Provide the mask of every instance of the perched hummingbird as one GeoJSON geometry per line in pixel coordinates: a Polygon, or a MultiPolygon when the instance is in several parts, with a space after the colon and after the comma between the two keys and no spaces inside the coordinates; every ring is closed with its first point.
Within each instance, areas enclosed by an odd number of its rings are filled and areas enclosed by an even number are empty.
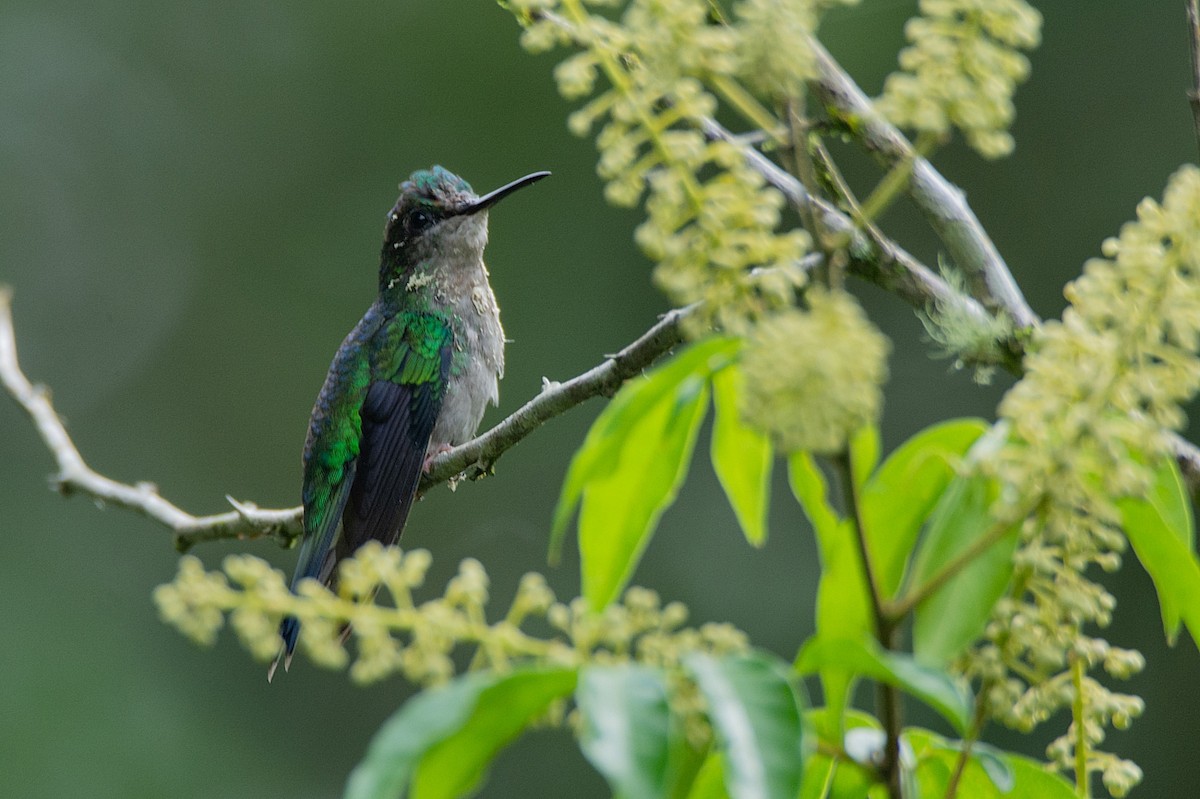
{"type": "MultiPolygon", "coordinates": [[[[307,577],[332,585],[338,562],[372,539],[391,545],[399,537],[413,502],[421,475],[434,455],[472,438],[489,403],[498,403],[498,382],[504,367],[504,338],[497,305],[482,256],[488,238],[487,209],[506,196],[551,174],[545,171],[529,174],[481,197],[465,181],[440,166],[414,172],[400,187],[400,196],[387,217],[380,263],[378,297],[338,349],[313,409],[303,454],[303,536],[291,590],[307,577]]],[[[299,622],[289,616],[281,624],[285,670],[290,663],[299,632],[299,622]]]]}

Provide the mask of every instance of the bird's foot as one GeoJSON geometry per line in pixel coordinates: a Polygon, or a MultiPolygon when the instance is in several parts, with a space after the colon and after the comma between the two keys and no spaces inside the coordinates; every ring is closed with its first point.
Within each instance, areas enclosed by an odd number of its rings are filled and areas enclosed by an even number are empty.
{"type": "Polygon", "coordinates": [[[423,473],[428,474],[431,468],[433,461],[437,456],[453,449],[452,445],[446,444],[440,444],[435,448],[428,452],[424,460],[423,467],[423,473]]]}

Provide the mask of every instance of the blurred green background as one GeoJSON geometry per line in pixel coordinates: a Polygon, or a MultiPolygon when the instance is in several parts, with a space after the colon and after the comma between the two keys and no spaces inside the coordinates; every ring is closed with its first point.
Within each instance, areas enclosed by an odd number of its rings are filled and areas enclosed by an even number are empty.
{"type": "MultiPolygon", "coordinates": [[[[299,454],[310,406],[335,347],[373,297],[380,231],[398,181],[414,169],[441,162],[484,190],[538,168],[556,175],[494,211],[488,259],[512,344],[498,419],[538,391],[541,378],[569,378],[634,337],[666,308],[629,236],[638,216],[603,205],[591,142],[569,137],[550,73],[557,56],[529,57],[518,48],[516,23],[492,2],[174,3],[5,0],[0,7],[0,281],[15,287],[19,346],[26,373],[50,386],[83,454],[96,469],[121,480],[155,480],[166,497],[195,512],[220,512],[225,494],[275,507],[298,502],[299,454]]],[[[326,797],[336,795],[376,728],[411,690],[397,679],[364,690],[304,662],[276,684],[229,637],[203,651],[159,623],[149,595],[176,567],[169,533],[138,517],[46,491],[50,459],[16,406],[0,403],[0,797],[326,797]]],[[[1183,0],[1040,3],[1047,23],[1030,82],[1019,91],[1016,155],[993,164],[953,146],[937,162],[966,192],[1040,314],[1059,313],[1062,287],[1178,165],[1195,159],[1183,0]]],[[[759,552],[745,545],[706,465],[702,443],[690,480],[647,553],[636,580],[690,605],[694,621],[729,620],[786,658],[808,634],[816,570],[811,535],[779,479],[769,544],[759,552]]],[[[432,549],[437,587],[470,555],[487,564],[502,607],[523,571],[543,569],[549,515],[568,459],[602,404],[596,401],[548,424],[501,460],[496,478],[427,496],[411,517],[403,543],[432,549]]],[[[1146,797],[1192,797],[1200,778],[1195,731],[1200,725],[1199,658],[1190,640],[1165,649],[1151,586],[1132,559],[1116,583],[1120,601],[1110,638],[1147,653],[1147,672],[1127,686],[1147,699],[1146,716],[1110,743],[1146,768],[1146,797]]],[[[1005,380],[983,389],[928,355],[918,322],[900,301],[859,285],[872,313],[896,342],[884,427],[888,449],[924,425],[952,415],[991,415],[1005,380]]],[[[537,732],[500,757],[484,796],[604,796],[607,791],[562,732],[537,732]]],[[[892,66],[914,3],[870,0],[828,17],[824,39],[870,92],[892,66]]],[[[939,251],[914,213],[902,204],[884,220],[891,232],[931,263],[939,251]]],[[[210,567],[233,551],[260,554],[290,571],[295,554],[256,542],[199,549],[210,567]]],[[[549,577],[562,596],[577,592],[574,550],[549,577]]],[[[847,149],[853,179],[862,187],[876,169],[847,149]]],[[[998,738],[1038,755],[1050,732],[1028,739],[998,738]]]]}

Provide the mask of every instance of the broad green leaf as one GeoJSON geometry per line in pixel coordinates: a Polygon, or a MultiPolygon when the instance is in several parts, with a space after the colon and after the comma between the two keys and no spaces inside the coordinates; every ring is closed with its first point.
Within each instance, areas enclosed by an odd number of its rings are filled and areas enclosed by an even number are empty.
{"type": "Polygon", "coordinates": [[[685,379],[634,422],[616,459],[615,468],[604,474],[594,474],[584,488],[578,524],[583,594],[593,611],[600,611],[616,598],[632,574],[663,512],[673,501],[686,475],[699,428],[708,406],[708,377],[693,376],[685,379]]]}
{"type": "MultiPolygon", "coordinates": [[[[960,783],[960,796],[971,797],[978,795],[991,796],[1009,795],[1014,786],[1015,779],[1008,753],[976,740],[971,747],[966,770],[960,783]]],[[[904,737],[918,762],[930,758],[939,759],[945,766],[944,779],[948,779],[965,745],[963,741],[947,739],[931,731],[915,727],[904,730],[904,737]]],[[[944,794],[946,785],[942,782],[939,795],[944,794]]]]}
{"type": "MultiPolygon", "coordinates": [[[[1045,770],[1040,763],[1018,755],[1002,752],[984,744],[976,743],[958,784],[957,796],[963,799],[1072,799],[1077,796],[1072,785],[1062,778],[1045,770]]],[[[909,728],[903,733],[917,760],[916,779],[919,796],[943,797],[960,754],[962,742],[948,741],[934,733],[916,728],[909,728]]]]}
{"type": "MultiPolygon", "coordinates": [[[[1014,553],[1018,543],[1018,523],[916,607],[913,631],[914,655],[923,663],[939,667],[947,664],[981,634],[995,604],[1001,598],[1012,576],[1014,553]]],[[[997,491],[995,482],[979,475],[955,477],[934,509],[914,563],[910,589],[923,585],[962,552],[993,531],[994,522],[991,510],[997,491]]]]}
{"type": "Polygon", "coordinates": [[[488,766],[500,750],[518,736],[532,720],[544,712],[553,701],[570,694],[576,686],[577,672],[573,669],[541,667],[519,670],[498,678],[480,693],[469,718],[452,733],[427,750],[417,765],[411,788],[411,799],[453,799],[471,794],[483,780],[488,766]]]}
{"type": "Polygon", "coordinates": [[[809,520],[819,540],[836,537],[836,528],[843,521],[828,499],[828,485],[822,472],[811,455],[806,452],[798,452],[791,455],[788,460],[789,470],[789,482],[793,493],[809,520]]]}
{"type": "Polygon", "coordinates": [[[597,418],[571,463],[554,512],[549,551],[551,561],[556,563],[570,519],[583,495],[585,488],[595,477],[609,475],[617,468],[624,450],[639,443],[631,435],[639,420],[652,408],[667,402],[667,396],[676,392],[681,383],[693,377],[707,378],[712,372],[728,365],[738,347],[737,339],[712,338],[684,349],[669,361],[642,377],[627,381],[597,418]]]}
{"type": "Polygon", "coordinates": [[[880,590],[887,597],[893,596],[899,587],[921,529],[936,503],[956,473],[956,467],[974,443],[987,429],[986,423],[977,419],[960,419],[937,424],[920,431],[893,452],[876,472],[867,479],[861,491],[860,507],[880,590]]]}
{"type": "Polygon", "coordinates": [[[657,799],[666,795],[671,781],[670,766],[673,733],[664,674],[661,669],[634,665],[590,666],[581,671],[575,697],[582,721],[580,745],[585,756],[606,779],[616,796],[622,799],[657,799]]]}
{"type": "Polygon", "coordinates": [[[721,753],[715,751],[710,753],[703,763],[697,774],[690,791],[687,795],[687,799],[730,799],[725,787],[724,771],[721,753]]]}
{"type": "Polygon", "coordinates": [[[1057,774],[1046,771],[1042,764],[1034,760],[1018,755],[1009,755],[1008,761],[1013,773],[1014,788],[1006,797],[1025,799],[1076,799],[1077,795],[1071,784],[1057,774]]]}
{"type": "Polygon", "coordinates": [[[1181,622],[1185,623],[1195,643],[1200,647],[1200,567],[1194,549],[1194,527],[1190,503],[1176,464],[1172,459],[1165,459],[1156,471],[1155,483],[1145,499],[1124,499],[1119,502],[1125,532],[1138,558],[1154,583],[1158,596],[1165,635],[1171,644],[1175,644],[1181,622]]]}
{"type": "Polygon", "coordinates": [[[803,646],[797,660],[796,670],[803,675],[829,670],[861,675],[898,688],[921,700],[939,713],[960,732],[964,732],[969,723],[972,706],[972,697],[969,690],[963,682],[942,671],[922,665],[909,656],[884,650],[869,639],[826,638],[818,636],[811,639],[803,646]]]}
{"type": "Polygon", "coordinates": [[[718,658],[701,654],[688,655],[683,663],[695,680],[707,703],[708,713],[722,756],[726,788],[731,799],[771,799],[796,796],[801,784],[804,758],[802,708],[785,665],[772,656],[755,652],[718,658]]]}
{"type": "Polygon", "coordinates": [[[745,424],[740,417],[739,403],[742,375],[738,369],[730,367],[712,374],[712,386],[715,412],[710,451],[713,467],[748,542],[755,546],[763,546],[767,537],[767,518],[773,457],[772,447],[767,437],[745,424]]]}
{"type": "Polygon", "coordinates": [[[445,686],[421,692],[407,702],[389,718],[375,735],[364,758],[350,775],[345,794],[346,799],[393,799],[400,796],[419,761],[426,751],[461,728],[470,716],[483,692],[500,679],[494,674],[472,674],[454,681],[445,686]]]}

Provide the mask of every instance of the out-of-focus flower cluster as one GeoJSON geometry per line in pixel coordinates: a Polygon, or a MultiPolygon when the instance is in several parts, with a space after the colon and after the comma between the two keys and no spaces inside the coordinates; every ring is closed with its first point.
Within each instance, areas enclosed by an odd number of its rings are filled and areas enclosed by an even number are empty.
{"type": "Polygon", "coordinates": [[[441,596],[417,604],[412,593],[423,585],[431,560],[425,549],[406,552],[371,541],[340,565],[337,594],[312,580],[302,582],[297,595],[288,590],[284,575],[259,558],[243,555],[226,557],[222,571],[207,572],[195,556],[182,557],[174,581],[158,587],[154,594],[162,619],[199,643],[212,645],[227,618],[244,646],[260,661],[276,657],[282,644],[278,631],[281,618],[290,615],[301,621],[300,648],[320,667],[343,668],[350,663],[351,678],[363,684],[399,673],[414,683],[433,686],[455,676],[455,653],[465,646],[477,649],[472,667],[506,670],[516,663],[536,662],[563,665],[633,661],[675,669],[684,653],[699,651],[718,654],[742,651],[749,647],[745,634],[726,624],[706,624],[697,629],[684,627],[688,612],[681,603],[662,604],[656,592],[635,587],[601,613],[591,613],[582,599],[561,604],[539,573],[525,575],[504,618],[490,623],[486,616],[490,581],[481,563],[466,559],[441,596]],[[521,625],[531,620],[553,631],[543,638],[528,632],[521,625]],[[354,641],[352,656],[347,639],[354,641]]]}
{"type": "Polygon", "coordinates": [[[768,433],[782,452],[808,451],[830,455],[841,450],[852,433],[879,418],[882,402],[882,385],[887,376],[888,341],[871,323],[854,298],[846,293],[810,289],[807,294],[809,309],[781,311],[760,323],[744,344],[740,366],[744,375],[743,414],[752,425],[768,433]]]}
{"type": "Polygon", "coordinates": [[[645,197],[647,220],[637,229],[636,242],[656,262],[655,281],[677,304],[704,303],[687,321],[688,333],[699,337],[714,328],[742,335],[766,314],[793,305],[806,276],[799,262],[811,244],[805,230],[782,225],[783,197],[747,164],[741,146],[724,141],[706,141],[701,124],[718,112],[715,83],[755,106],[751,89],[772,100],[798,97],[813,65],[807,40],[825,3],[812,0],[748,0],[736,6],[734,20],[714,19],[715,6],[705,0],[632,0],[626,3],[585,3],[578,0],[519,0],[511,5],[527,24],[522,42],[534,52],[565,44],[581,48],[555,69],[560,91],[568,99],[592,98],[569,118],[570,129],[581,136],[598,127],[599,175],[607,181],[606,196],[614,205],[635,206],[645,197]],[[586,9],[586,5],[622,5],[618,21],[586,9]]]}
{"type": "MultiPolygon", "coordinates": [[[[1093,565],[1110,572],[1119,567],[1124,544],[1116,498],[1144,495],[1152,479],[1149,465],[1168,451],[1162,430],[1179,428],[1185,419],[1181,407],[1200,387],[1200,169],[1188,166],[1171,177],[1161,204],[1147,198],[1138,206],[1138,219],[1102,245],[1105,257],[1092,260],[1066,293],[1071,303],[1061,322],[1049,322],[1037,335],[1025,363],[1028,373],[1004,398],[999,411],[1011,430],[1010,441],[990,464],[1001,483],[1003,511],[1028,516],[1016,562],[1016,593],[998,606],[984,644],[967,668],[992,688],[991,705],[996,719],[1027,730],[1075,701],[1077,692],[1066,671],[1074,661],[1089,669],[1101,666],[1113,677],[1126,677],[1142,669],[1141,656],[1084,634],[1086,626],[1106,627],[1116,604],[1113,596],[1084,574],[1093,565]]],[[[1089,768],[1100,771],[1113,792],[1129,790],[1139,774],[1135,765],[1090,749],[1103,740],[1105,726],[1125,727],[1141,710],[1141,700],[1111,692],[1095,680],[1084,678],[1084,716],[1089,768]]],[[[1071,733],[1053,744],[1048,754],[1066,768],[1074,762],[1076,737],[1071,733]]]]}
{"type": "Polygon", "coordinates": [[[905,31],[911,45],[900,53],[900,71],[889,76],[878,104],[881,111],[898,125],[943,137],[953,126],[961,130],[969,144],[984,157],[995,158],[1011,153],[1014,143],[1008,129],[1015,115],[1012,98],[1016,88],[1029,74],[1029,61],[1020,51],[1034,48],[1040,42],[1041,14],[1023,0],[920,0],[921,16],[909,20],[905,31]]]}

